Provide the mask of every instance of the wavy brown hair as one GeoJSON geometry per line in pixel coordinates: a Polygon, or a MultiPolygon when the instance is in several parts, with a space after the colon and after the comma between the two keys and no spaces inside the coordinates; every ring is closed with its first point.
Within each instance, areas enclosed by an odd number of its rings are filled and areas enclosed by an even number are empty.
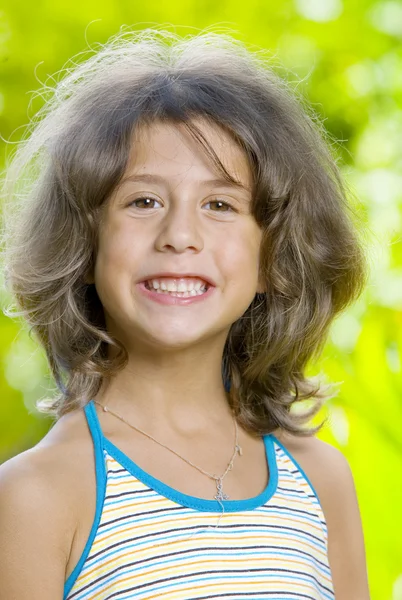
{"type": "Polygon", "coordinates": [[[23,316],[45,352],[59,392],[56,397],[40,401],[37,408],[58,417],[84,404],[98,392],[104,378],[110,378],[127,363],[127,349],[106,330],[103,309],[94,285],[86,282],[93,269],[97,250],[97,235],[104,208],[125,170],[135,127],[160,120],[183,124],[226,177],[231,178],[191,118],[199,116],[225,129],[246,152],[253,174],[252,212],[262,231],[260,266],[267,293],[257,294],[245,313],[231,327],[222,356],[222,370],[232,406],[242,424],[251,432],[268,433],[279,428],[298,435],[311,435],[321,428],[305,426],[332,394],[331,386],[305,376],[310,361],[319,357],[333,319],[361,294],[367,279],[367,265],[360,232],[363,222],[349,202],[329,137],[313,111],[269,63],[262,51],[252,51],[229,35],[207,32],[184,37],[162,30],[151,29],[116,35],[92,55],[68,69],[50,92],[50,97],[30,124],[6,171],[4,249],[6,283],[17,304],[17,311],[5,314],[23,316]],[[290,410],[294,403],[309,399],[313,405],[304,412],[290,410]]]}

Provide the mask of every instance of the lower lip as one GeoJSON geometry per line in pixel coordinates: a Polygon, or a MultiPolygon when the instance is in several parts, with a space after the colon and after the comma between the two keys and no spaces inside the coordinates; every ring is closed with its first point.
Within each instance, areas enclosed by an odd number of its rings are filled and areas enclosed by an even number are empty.
{"type": "Polygon", "coordinates": [[[216,287],[211,286],[201,295],[186,297],[182,297],[172,296],[169,294],[157,293],[156,291],[150,290],[145,287],[145,282],[140,282],[142,283],[137,284],[141,292],[147,297],[153,300],[158,303],[166,305],[187,305],[201,302],[206,299],[210,297],[216,287]]]}

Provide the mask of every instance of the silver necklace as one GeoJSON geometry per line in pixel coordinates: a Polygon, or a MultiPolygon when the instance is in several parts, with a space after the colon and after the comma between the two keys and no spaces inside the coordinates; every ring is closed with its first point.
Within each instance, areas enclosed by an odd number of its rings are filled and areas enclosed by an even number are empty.
{"type": "Polygon", "coordinates": [[[233,454],[225,471],[222,476],[211,474],[207,472],[179,454],[174,450],[170,448],[139,428],[130,423],[120,415],[97,401],[93,400],[94,403],[99,405],[104,411],[109,413],[119,419],[130,427],[136,430],[173,453],[180,458],[199,471],[215,481],[217,489],[217,493],[214,497],[217,501],[230,499],[223,491],[223,479],[230,470],[232,470],[234,461],[236,454],[242,457],[243,452],[241,447],[238,443],[238,428],[236,420],[233,415],[233,419],[235,428],[235,442],[233,454]]]}

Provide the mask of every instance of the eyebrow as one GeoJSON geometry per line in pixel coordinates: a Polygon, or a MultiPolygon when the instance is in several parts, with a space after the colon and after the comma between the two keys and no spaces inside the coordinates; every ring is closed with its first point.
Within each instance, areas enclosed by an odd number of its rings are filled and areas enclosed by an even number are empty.
{"type": "MultiPolygon", "coordinates": [[[[244,190],[249,192],[251,191],[248,186],[246,186],[239,182],[235,181],[229,181],[220,177],[215,179],[198,181],[198,184],[204,186],[208,186],[224,188],[232,187],[237,189],[244,190]]],[[[156,174],[149,174],[146,173],[142,174],[135,174],[127,177],[122,180],[120,185],[121,185],[128,181],[142,183],[142,182],[149,183],[156,183],[165,187],[166,187],[166,179],[156,174]]]]}

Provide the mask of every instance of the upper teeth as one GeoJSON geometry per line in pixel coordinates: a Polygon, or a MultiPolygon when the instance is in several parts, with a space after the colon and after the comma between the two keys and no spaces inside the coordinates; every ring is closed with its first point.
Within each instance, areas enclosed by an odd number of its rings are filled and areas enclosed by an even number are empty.
{"type": "Polygon", "coordinates": [[[176,292],[188,292],[193,290],[197,291],[206,289],[207,285],[204,281],[195,278],[193,279],[188,278],[176,279],[165,278],[156,279],[148,280],[147,282],[149,286],[155,289],[160,289],[165,291],[176,292]]]}

